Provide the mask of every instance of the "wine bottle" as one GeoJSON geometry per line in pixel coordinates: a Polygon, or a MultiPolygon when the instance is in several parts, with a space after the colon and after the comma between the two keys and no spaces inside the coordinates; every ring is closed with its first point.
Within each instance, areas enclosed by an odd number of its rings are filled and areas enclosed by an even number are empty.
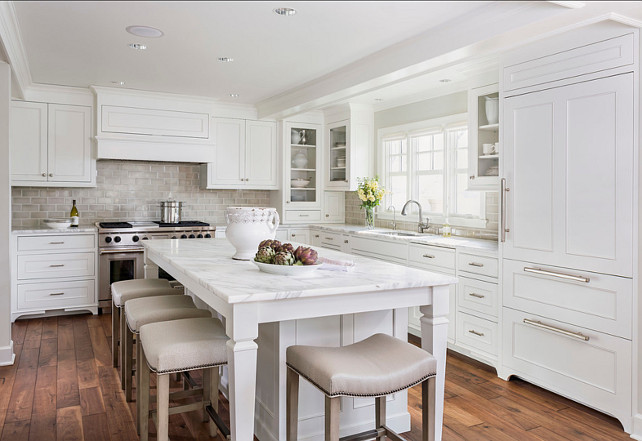
{"type": "Polygon", "coordinates": [[[72,208],[70,212],[71,223],[71,227],[78,227],[79,223],[79,214],[78,210],[76,206],[76,200],[73,200],[73,204],[72,208]]]}

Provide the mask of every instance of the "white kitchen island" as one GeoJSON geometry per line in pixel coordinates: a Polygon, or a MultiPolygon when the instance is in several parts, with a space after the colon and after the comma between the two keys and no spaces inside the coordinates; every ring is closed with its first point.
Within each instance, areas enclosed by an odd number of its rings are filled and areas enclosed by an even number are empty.
{"type": "MultiPolygon", "coordinates": [[[[157,240],[145,242],[146,263],[149,267],[148,276],[153,275],[155,265],[162,268],[180,282],[192,293],[224,318],[228,337],[228,363],[231,430],[233,440],[251,441],[255,432],[259,439],[285,440],[285,348],[292,344],[347,345],[377,332],[386,332],[404,340],[407,336],[407,307],[421,305],[422,346],[438,359],[436,403],[429,403],[437,425],[437,440],[441,439],[443,411],[449,284],[456,283],[456,278],[319,248],[319,255],[327,258],[352,260],[357,264],[352,272],[325,271],[321,269],[306,277],[287,277],[263,273],[251,262],[233,260],[234,249],[226,239],[204,239],[200,240],[157,240]]],[[[320,394],[302,383],[299,415],[300,439],[322,439],[323,402],[320,394]]],[[[341,434],[373,428],[374,412],[371,400],[356,398],[342,401],[341,434]]],[[[391,399],[388,413],[393,429],[409,430],[406,393],[398,393],[391,399]]]]}

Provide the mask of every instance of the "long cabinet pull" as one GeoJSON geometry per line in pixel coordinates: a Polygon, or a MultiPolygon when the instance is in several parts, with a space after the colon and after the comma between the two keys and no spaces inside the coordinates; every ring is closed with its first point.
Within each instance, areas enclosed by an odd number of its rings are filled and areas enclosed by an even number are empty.
{"type": "Polygon", "coordinates": [[[101,255],[110,254],[133,253],[142,253],[145,251],[142,249],[138,248],[136,249],[122,249],[106,250],[102,250],[98,253],[101,255]]]}
{"type": "Polygon", "coordinates": [[[469,293],[468,295],[473,297],[481,299],[485,298],[485,296],[483,295],[472,292],[473,293],[469,293]]]}
{"type": "Polygon", "coordinates": [[[436,257],[433,255],[427,254],[423,254],[423,257],[426,258],[432,259],[436,257]]]}
{"type": "Polygon", "coordinates": [[[539,321],[527,319],[523,319],[523,323],[529,325],[562,334],[566,336],[578,339],[584,341],[589,341],[590,337],[578,332],[574,332],[545,324],[539,321]]]}
{"type": "Polygon", "coordinates": [[[325,237],[325,240],[330,240],[331,241],[335,239],[331,237],[330,237],[325,237]]]}
{"type": "Polygon", "coordinates": [[[51,293],[48,295],[53,296],[57,296],[64,295],[64,292],[58,292],[56,293],[51,293]]]}
{"type": "Polygon", "coordinates": [[[64,244],[66,242],[62,241],[59,241],[55,242],[49,242],[49,244],[56,245],[60,244],[64,244]]]}
{"type": "Polygon", "coordinates": [[[579,276],[570,274],[562,273],[554,271],[546,270],[539,268],[524,267],[524,272],[526,272],[543,275],[554,277],[586,283],[590,283],[590,278],[588,277],[579,276]]]}
{"type": "Polygon", "coordinates": [[[482,337],[484,336],[484,333],[481,333],[474,330],[469,330],[468,332],[477,336],[482,337]]]}
{"type": "Polygon", "coordinates": [[[480,268],[484,266],[482,263],[473,262],[469,262],[468,265],[471,266],[478,267],[480,268]]]}
{"type": "Polygon", "coordinates": [[[64,267],[66,265],[62,264],[52,264],[48,266],[54,268],[60,267],[64,267]]]}
{"type": "Polygon", "coordinates": [[[506,179],[502,177],[501,182],[500,196],[501,200],[500,204],[501,206],[500,221],[500,230],[501,242],[505,242],[506,238],[506,233],[511,231],[506,227],[506,216],[507,200],[506,193],[511,190],[506,186],[506,179]]]}

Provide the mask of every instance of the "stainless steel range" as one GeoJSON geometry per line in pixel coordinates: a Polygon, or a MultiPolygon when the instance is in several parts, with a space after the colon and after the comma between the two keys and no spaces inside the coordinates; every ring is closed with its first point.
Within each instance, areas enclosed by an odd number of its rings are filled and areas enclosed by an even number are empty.
{"type": "MultiPolygon", "coordinates": [[[[215,227],[201,221],[184,221],[174,224],[146,221],[134,221],[130,222],[104,222],[96,223],[99,235],[99,308],[111,308],[111,284],[117,281],[144,278],[143,246],[142,241],[160,239],[208,239],[214,237],[215,227]]],[[[158,276],[172,280],[171,276],[161,270],[158,276]]]]}

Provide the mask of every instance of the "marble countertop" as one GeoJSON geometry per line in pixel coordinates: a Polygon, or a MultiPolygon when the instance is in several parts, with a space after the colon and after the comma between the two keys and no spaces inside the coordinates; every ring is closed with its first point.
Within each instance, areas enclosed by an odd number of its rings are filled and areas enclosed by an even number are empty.
{"type": "Polygon", "coordinates": [[[320,247],[315,247],[321,257],[332,259],[353,261],[356,265],[351,272],[331,271],[320,269],[302,277],[292,277],[268,274],[260,271],[252,261],[237,261],[230,258],[235,252],[234,247],[225,239],[209,239],[200,241],[162,240],[149,241],[144,243],[147,255],[158,265],[169,264],[228,303],[237,303],[265,301],[297,297],[315,297],[378,291],[437,286],[457,283],[457,278],[339,252],[320,247]]]}
{"type": "MultiPolygon", "coordinates": [[[[479,250],[491,253],[497,253],[498,249],[498,245],[497,241],[472,238],[458,237],[444,237],[439,235],[429,234],[423,234],[416,236],[393,236],[381,233],[391,232],[394,230],[380,228],[369,230],[362,226],[342,224],[314,224],[309,226],[323,231],[362,235],[365,237],[378,238],[393,241],[397,241],[407,243],[415,243],[453,248],[457,248],[475,250],[479,250]]],[[[397,230],[402,233],[405,231],[397,230]]]]}
{"type": "Polygon", "coordinates": [[[88,226],[70,227],[57,229],[53,229],[45,226],[39,227],[12,227],[12,234],[38,234],[47,233],[64,234],[87,233],[95,233],[98,229],[94,226],[88,226]]]}

